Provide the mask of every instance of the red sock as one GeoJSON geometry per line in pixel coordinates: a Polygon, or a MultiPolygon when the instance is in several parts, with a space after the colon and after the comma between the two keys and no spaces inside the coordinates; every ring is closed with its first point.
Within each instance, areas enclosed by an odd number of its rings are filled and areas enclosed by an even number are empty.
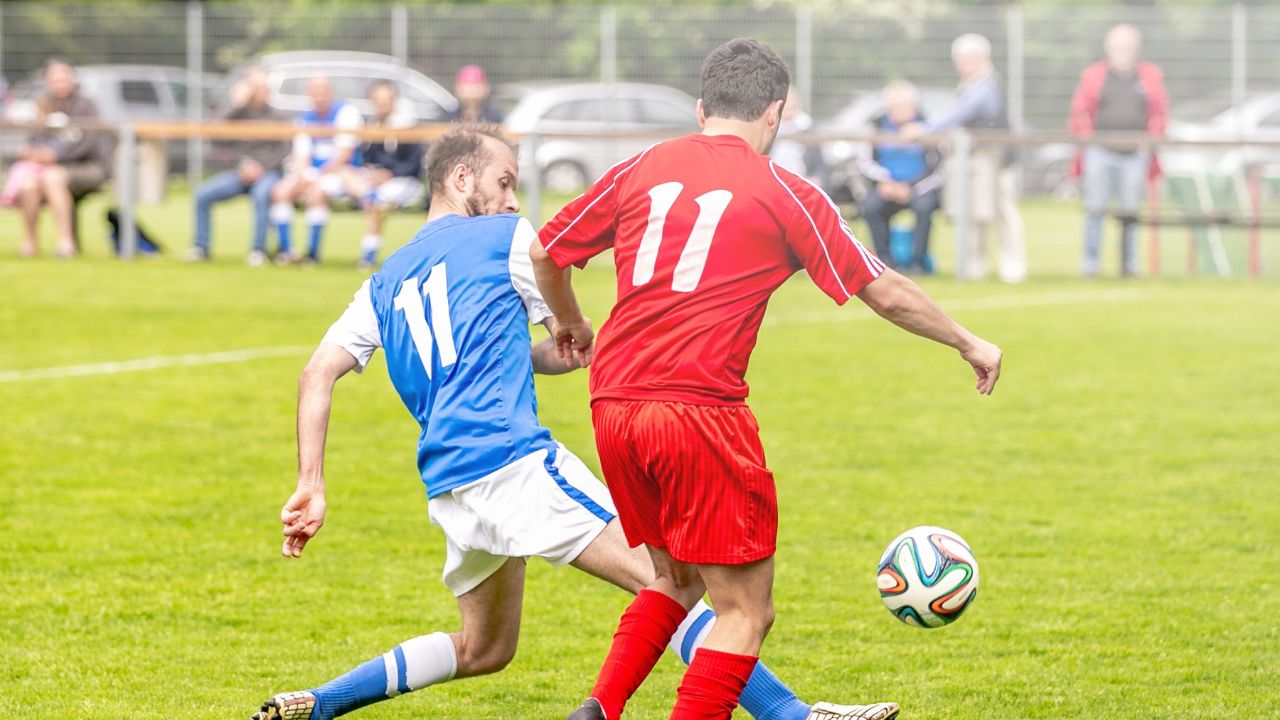
{"type": "Polygon", "coordinates": [[[610,650],[591,694],[601,705],[608,720],[619,720],[625,705],[654,667],[679,625],[689,612],[672,598],[656,591],[647,589],[641,591],[622,616],[610,650]]]}
{"type": "Polygon", "coordinates": [[[758,657],[734,654],[704,648],[697,649],[679,687],[676,704],[670,720],[729,720],[758,661],[758,657]]]}

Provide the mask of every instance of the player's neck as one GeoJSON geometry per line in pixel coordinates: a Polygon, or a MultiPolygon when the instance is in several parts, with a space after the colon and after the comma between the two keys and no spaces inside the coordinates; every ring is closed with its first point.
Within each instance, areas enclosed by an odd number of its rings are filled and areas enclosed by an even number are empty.
{"type": "Polygon", "coordinates": [[[427,220],[428,223],[441,218],[451,215],[455,215],[466,217],[470,214],[464,203],[453,202],[450,198],[444,197],[433,197],[428,209],[427,220]]]}
{"type": "Polygon", "coordinates": [[[758,153],[766,154],[771,141],[770,129],[757,122],[748,122],[734,119],[714,117],[706,119],[701,134],[705,136],[724,136],[729,135],[741,138],[758,153]]]}

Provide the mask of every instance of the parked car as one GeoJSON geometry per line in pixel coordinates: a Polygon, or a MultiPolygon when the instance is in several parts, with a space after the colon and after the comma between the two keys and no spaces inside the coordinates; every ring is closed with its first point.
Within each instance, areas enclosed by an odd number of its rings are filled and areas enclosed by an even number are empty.
{"type": "Polygon", "coordinates": [[[423,122],[444,121],[458,106],[457,101],[449,91],[427,76],[407,66],[392,56],[364,52],[293,51],[269,54],[259,58],[253,63],[266,69],[272,93],[271,105],[289,115],[300,114],[311,107],[306,92],[307,81],[314,75],[325,74],[332,80],[336,97],[352,103],[368,118],[374,114],[372,103],[367,99],[368,89],[374,82],[386,80],[397,84],[404,112],[423,122]]]}
{"type": "MultiPolygon", "coordinates": [[[[1173,108],[1167,133],[1170,138],[1186,140],[1253,140],[1280,141],[1280,91],[1266,91],[1250,95],[1237,105],[1225,97],[1202,99],[1173,108]]],[[[1203,148],[1171,147],[1162,151],[1161,160],[1166,169],[1175,173],[1180,171],[1199,172],[1210,171],[1223,174],[1237,174],[1247,166],[1257,164],[1280,165],[1280,150],[1274,147],[1203,148]]]]}
{"type": "MultiPolygon", "coordinates": [[[[187,119],[187,104],[191,91],[187,69],[178,67],[143,65],[85,65],[76,68],[80,91],[96,102],[102,121],[109,123],[146,120],[151,121],[187,119]]],[[[37,119],[37,101],[44,93],[43,72],[35,72],[11,88],[10,99],[5,106],[5,119],[11,122],[32,122],[37,119]]],[[[24,143],[27,132],[5,132],[0,142],[0,155],[7,159],[13,158],[24,143]]],[[[202,77],[203,103],[211,109],[219,98],[220,76],[205,73],[202,77]]],[[[175,143],[171,151],[171,164],[180,170],[186,163],[186,147],[184,143],[175,143]]]]}
{"type": "MultiPolygon", "coordinates": [[[[504,128],[510,133],[522,135],[532,132],[600,134],[631,132],[671,136],[696,130],[695,100],[684,92],[666,86],[634,83],[527,83],[501,87],[495,94],[495,101],[505,114],[504,128]]],[[[520,161],[522,174],[532,173],[535,166],[540,169],[543,186],[552,192],[571,193],[581,189],[615,164],[653,144],[654,138],[546,137],[538,143],[536,165],[523,144],[520,161]]]]}

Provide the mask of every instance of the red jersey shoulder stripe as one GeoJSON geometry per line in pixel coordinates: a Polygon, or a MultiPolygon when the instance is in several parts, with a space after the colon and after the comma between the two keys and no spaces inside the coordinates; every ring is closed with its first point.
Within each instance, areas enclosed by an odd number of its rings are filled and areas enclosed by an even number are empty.
{"type": "MultiPolygon", "coordinates": [[[[613,180],[608,187],[601,192],[587,204],[579,214],[570,222],[548,243],[544,246],[544,250],[549,250],[585,216],[593,206],[606,196],[615,188],[619,178],[634,167],[648,152],[662,143],[661,141],[650,146],[637,155],[619,162],[608,169],[597,182],[601,182],[622,165],[626,165],[614,175],[613,180]]],[[[592,192],[593,186],[586,191],[592,192]]],[[[582,198],[586,193],[577,198],[582,198]]]]}
{"type": "MultiPolygon", "coordinates": [[[[858,251],[873,278],[879,276],[883,271],[885,266],[872,254],[867,251],[852,233],[840,215],[837,207],[822,190],[802,177],[781,168],[788,176],[804,183],[826,201],[831,210],[840,220],[840,225],[848,240],[858,251]]],[[[770,168],[775,178],[804,214],[821,246],[829,268],[847,299],[853,297],[846,288],[840,275],[831,259],[826,239],[822,237],[817,225],[808,209],[791,188],[778,173],[779,167],[770,160],[770,168]]]]}

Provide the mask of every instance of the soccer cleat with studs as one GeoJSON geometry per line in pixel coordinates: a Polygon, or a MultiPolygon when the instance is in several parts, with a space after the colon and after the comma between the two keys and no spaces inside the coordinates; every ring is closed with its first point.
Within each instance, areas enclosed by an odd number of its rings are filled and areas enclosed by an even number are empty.
{"type": "Polygon", "coordinates": [[[309,720],[316,705],[316,696],[311,691],[296,691],[279,694],[264,702],[259,711],[252,716],[250,720],[309,720]]]}
{"type": "Polygon", "coordinates": [[[568,716],[567,720],[607,720],[606,716],[599,701],[594,698],[588,698],[581,706],[568,716]]]}
{"type": "Polygon", "coordinates": [[[813,705],[806,720],[893,720],[899,716],[899,707],[897,703],[889,702],[883,702],[864,705],[839,705],[831,703],[820,702],[813,705]]]}

